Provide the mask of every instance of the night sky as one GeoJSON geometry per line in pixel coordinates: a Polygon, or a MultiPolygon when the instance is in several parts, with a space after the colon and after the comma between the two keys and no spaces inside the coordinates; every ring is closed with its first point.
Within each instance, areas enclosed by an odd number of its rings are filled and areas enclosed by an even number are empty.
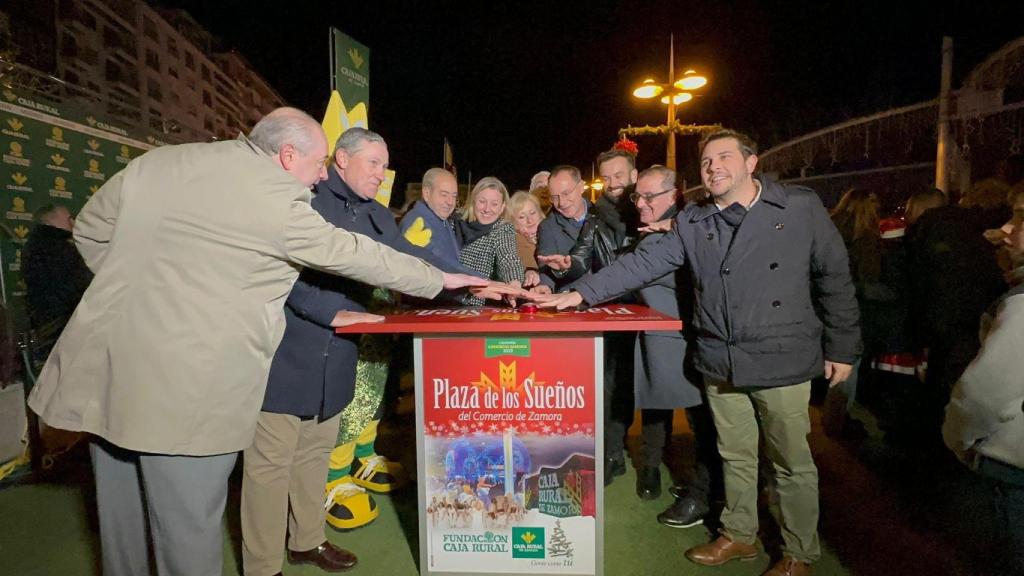
{"type": "MultiPolygon", "coordinates": [[[[954,88],[974,65],[1012,39],[1024,35],[1024,2],[986,0],[918,3],[897,1],[787,2],[393,2],[206,0],[163,0],[158,3],[184,9],[219,38],[246,56],[287,101],[321,118],[329,95],[328,28],[333,25],[371,48],[370,126],[388,139],[392,166],[398,173],[396,193],[441,159],[443,137],[449,137],[462,183],[470,170],[474,180],[493,173],[513,189],[525,187],[532,172],[560,163],[576,163],[589,178],[593,157],[614,143],[620,126],[664,123],[665,109],[658,101],[636,101],[630,90],[648,76],[666,81],[669,33],[676,34],[676,70],[694,67],[711,79],[702,96],[680,107],[679,119],[686,123],[718,123],[749,132],[764,148],[829,124],[934,97],[939,87],[941,37],[954,37],[954,88]]],[[[640,137],[640,167],[664,161],[664,139],[640,137]]],[[[696,156],[695,139],[678,139],[680,162],[693,166],[696,156]]]]}

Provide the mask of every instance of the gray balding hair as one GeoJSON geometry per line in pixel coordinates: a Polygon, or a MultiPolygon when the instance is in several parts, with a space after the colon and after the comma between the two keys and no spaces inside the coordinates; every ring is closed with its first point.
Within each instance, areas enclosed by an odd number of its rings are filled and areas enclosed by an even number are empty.
{"type": "Polygon", "coordinates": [[[346,130],[340,135],[335,144],[335,151],[340,150],[344,150],[350,157],[362,149],[366,143],[373,142],[378,142],[386,145],[384,138],[377,133],[361,127],[353,127],[346,130]]]}
{"type": "Polygon", "coordinates": [[[639,173],[637,180],[651,176],[661,177],[661,190],[667,190],[676,188],[677,172],[662,165],[653,165],[639,173]]]}
{"type": "Polygon", "coordinates": [[[454,174],[443,168],[434,167],[429,169],[424,173],[421,184],[421,189],[430,189],[432,192],[438,178],[446,174],[454,177],[454,174]]]}
{"type": "Polygon", "coordinates": [[[265,116],[255,125],[250,134],[249,139],[253,144],[269,154],[277,154],[285,144],[290,144],[300,152],[304,154],[310,154],[316,144],[316,130],[321,130],[320,123],[304,112],[295,108],[283,107],[274,110],[265,116]]]}

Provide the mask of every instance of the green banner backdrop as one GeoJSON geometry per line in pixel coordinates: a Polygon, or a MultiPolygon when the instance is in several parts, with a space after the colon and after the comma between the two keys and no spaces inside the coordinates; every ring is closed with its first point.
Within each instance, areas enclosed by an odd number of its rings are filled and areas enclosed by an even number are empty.
{"type": "Polygon", "coordinates": [[[113,123],[101,121],[71,106],[39,101],[4,88],[0,102],[0,211],[0,262],[2,266],[2,296],[16,330],[23,330],[27,324],[24,311],[25,284],[21,274],[22,247],[33,226],[33,212],[47,203],[62,204],[75,214],[106,180],[143,152],[163,143],[151,137],[144,137],[144,141],[133,138],[128,130],[113,123]]]}

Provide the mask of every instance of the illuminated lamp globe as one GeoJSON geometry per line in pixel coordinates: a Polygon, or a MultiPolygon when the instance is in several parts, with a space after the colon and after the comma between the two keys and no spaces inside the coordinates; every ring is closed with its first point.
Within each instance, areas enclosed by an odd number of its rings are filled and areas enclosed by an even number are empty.
{"type": "Polygon", "coordinates": [[[655,83],[653,79],[645,79],[643,85],[637,88],[633,92],[633,96],[640,98],[652,98],[660,95],[663,91],[663,87],[655,83]]]}
{"type": "MultiPolygon", "coordinates": [[[[678,105],[692,100],[693,95],[689,93],[679,93],[672,96],[673,104],[678,105]]],[[[669,96],[664,96],[660,101],[664,104],[669,104],[669,96]]]]}

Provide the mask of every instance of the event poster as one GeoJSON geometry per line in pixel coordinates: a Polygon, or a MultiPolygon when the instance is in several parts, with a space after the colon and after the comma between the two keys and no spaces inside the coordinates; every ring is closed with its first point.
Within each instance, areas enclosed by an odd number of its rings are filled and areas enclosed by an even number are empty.
{"type": "Polygon", "coordinates": [[[596,478],[595,365],[595,340],[591,337],[481,337],[460,339],[424,338],[422,344],[421,398],[422,402],[424,499],[419,503],[425,516],[427,569],[439,572],[563,574],[594,574],[596,569],[597,491],[602,488],[596,478]]]}

